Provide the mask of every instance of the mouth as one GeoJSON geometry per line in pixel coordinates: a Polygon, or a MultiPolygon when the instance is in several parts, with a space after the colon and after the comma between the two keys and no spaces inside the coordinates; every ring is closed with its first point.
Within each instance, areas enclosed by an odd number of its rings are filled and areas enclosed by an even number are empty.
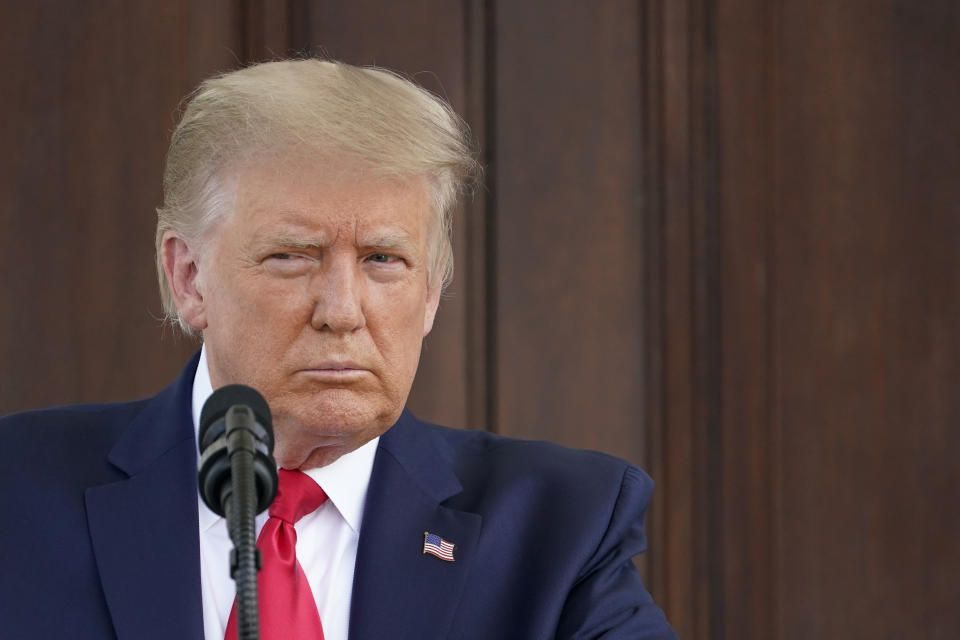
{"type": "Polygon", "coordinates": [[[310,371],[314,370],[327,371],[358,370],[368,370],[363,366],[355,361],[347,360],[326,360],[314,364],[304,369],[310,371]]]}
{"type": "Polygon", "coordinates": [[[369,369],[353,361],[323,361],[299,370],[298,373],[304,374],[312,378],[323,380],[327,380],[346,381],[360,378],[370,373],[369,369]]]}

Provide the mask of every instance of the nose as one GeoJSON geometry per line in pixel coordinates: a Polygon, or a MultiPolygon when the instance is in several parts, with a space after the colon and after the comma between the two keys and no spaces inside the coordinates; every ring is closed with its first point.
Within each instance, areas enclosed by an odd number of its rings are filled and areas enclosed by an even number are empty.
{"type": "Polygon", "coordinates": [[[336,333],[349,333],[365,326],[363,298],[364,283],[354,260],[344,256],[339,259],[329,259],[321,270],[312,278],[311,287],[315,302],[310,322],[312,327],[319,331],[327,330],[336,333]]]}

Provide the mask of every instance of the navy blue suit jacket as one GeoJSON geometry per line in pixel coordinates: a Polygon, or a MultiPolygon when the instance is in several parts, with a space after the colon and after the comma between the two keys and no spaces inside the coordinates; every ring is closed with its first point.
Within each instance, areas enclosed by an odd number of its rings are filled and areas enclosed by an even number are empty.
{"type": "MultiPolygon", "coordinates": [[[[641,470],[606,455],[428,425],[406,412],[380,440],[371,479],[357,556],[350,623],[351,640],[409,639],[676,638],[643,586],[630,558],[644,549],[642,518],[653,484],[641,470]],[[423,532],[433,532],[456,544],[454,563],[422,554],[423,532]]],[[[197,453],[190,407],[195,358],[176,382],[152,399],[122,404],[82,406],[18,414],[0,421],[0,573],[0,637],[11,640],[45,638],[145,640],[202,640],[196,468],[197,453]]]]}

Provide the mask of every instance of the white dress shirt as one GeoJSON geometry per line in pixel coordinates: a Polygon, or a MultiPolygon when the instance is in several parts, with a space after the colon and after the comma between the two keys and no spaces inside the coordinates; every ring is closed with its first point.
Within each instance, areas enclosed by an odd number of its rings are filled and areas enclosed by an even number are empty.
{"type": "MultiPolygon", "coordinates": [[[[347,640],[354,569],[363,510],[379,437],[359,448],[341,457],[330,465],[305,472],[327,492],[328,500],[315,511],[303,517],[295,526],[297,534],[297,557],[305,573],[320,614],[326,640],[347,640]]],[[[213,513],[198,495],[199,509],[199,532],[204,630],[205,640],[223,640],[227,622],[235,596],[235,584],[229,573],[229,553],[232,547],[224,518],[213,513]]],[[[204,403],[212,392],[205,346],[202,350],[193,386],[192,404],[194,427],[198,429],[200,413],[204,403]]],[[[257,535],[269,516],[265,511],[256,518],[257,535]]]]}

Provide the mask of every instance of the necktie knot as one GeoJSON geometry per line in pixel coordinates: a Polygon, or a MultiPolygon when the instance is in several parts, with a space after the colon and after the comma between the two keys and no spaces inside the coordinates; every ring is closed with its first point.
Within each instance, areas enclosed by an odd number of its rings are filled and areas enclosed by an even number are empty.
{"type": "Polygon", "coordinates": [[[326,494],[316,482],[306,474],[300,471],[294,470],[278,469],[278,487],[277,494],[269,509],[269,515],[293,524],[306,515],[317,509],[327,498],[326,494]]]}

